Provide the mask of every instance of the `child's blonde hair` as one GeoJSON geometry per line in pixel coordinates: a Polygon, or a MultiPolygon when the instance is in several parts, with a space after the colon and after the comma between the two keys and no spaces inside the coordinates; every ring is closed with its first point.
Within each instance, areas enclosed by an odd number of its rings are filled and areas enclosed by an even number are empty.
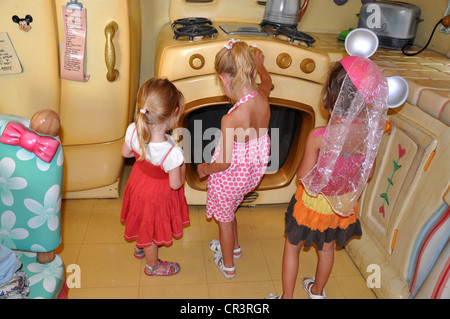
{"type": "Polygon", "coordinates": [[[249,47],[245,42],[239,41],[234,43],[229,50],[226,46],[216,54],[215,61],[215,69],[218,74],[226,73],[230,74],[233,78],[231,85],[233,90],[240,92],[246,86],[255,84],[254,74],[255,66],[249,47]]]}
{"type": "Polygon", "coordinates": [[[149,125],[160,125],[173,118],[174,114],[178,109],[176,120],[178,123],[179,117],[184,110],[184,98],[181,92],[169,80],[160,78],[151,78],[144,83],[140,88],[138,92],[137,99],[136,130],[137,135],[141,152],[141,157],[137,160],[142,161],[146,157],[145,146],[151,141],[151,131],[149,125]]]}

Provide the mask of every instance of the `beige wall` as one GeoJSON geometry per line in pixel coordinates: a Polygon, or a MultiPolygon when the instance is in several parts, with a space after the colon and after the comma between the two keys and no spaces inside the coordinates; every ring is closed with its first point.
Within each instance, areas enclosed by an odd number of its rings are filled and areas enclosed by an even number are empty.
{"type": "Polygon", "coordinates": [[[149,78],[153,76],[154,72],[154,53],[157,35],[161,27],[165,24],[169,22],[169,6],[170,0],[140,0],[141,2],[142,37],[141,58],[141,68],[140,83],[142,83],[149,78]]]}
{"type": "MultiPolygon", "coordinates": [[[[335,4],[332,0],[311,0],[305,15],[299,24],[299,30],[307,32],[320,32],[333,33],[337,34],[351,27],[356,27],[358,22],[358,14],[362,5],[361,0],[349,0],[346,4],[339,6],[335,4]]],[[[169,22],[169,6],[170,0],[140,0],[142,7],[142,21],[143,25],[142,50],[141,82],[154,75],[153,70],[154,50],[156,41],[156,37],[160,28],[165,24],[169,22]]],[[[415,44],[419,46],[425,45],[436,23],[443,16],[448,4],[448,0],[408,0],[407,2],[418,5],[422,9],[421,18],[425,20],[419,23],[415,44]]],[[[437,29],[428,48],[443,54],[447,54],[450,49],[450,35],[442,33],[437,29]]],[[[249,1],[257,1],[255,0],[240,0],[240,4],[249,1]]],[[[220,0],[223,1],[233,1],[231,0],[220,0]]]]}

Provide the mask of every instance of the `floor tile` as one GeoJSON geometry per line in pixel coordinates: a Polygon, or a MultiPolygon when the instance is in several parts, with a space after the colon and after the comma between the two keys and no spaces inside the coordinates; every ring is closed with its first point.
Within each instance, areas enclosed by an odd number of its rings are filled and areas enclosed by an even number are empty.
{"type": "Polygon", "coordinates": [[[123,235],[125,227],[120,221],[120,209],[114,208],[103,207],[96,205],[94,208],[90,218],[90,221],[85,234],[84,243],[91,244],[99,244],[118,243],[116,244],[124,243],[124,239],[123,235]],[[99,225],[101,225],[101,229],[99,229],[99,225]]]}
{"type": "Polygon", "coordinates": [[[158,257],[162,260],[180,263],[179,264],[181,269],[179,273],[173,276],[160,277],[156,276],[148,276],[144,273],[145,259],[142,260],[142,265],[139,271],[140,275],[140,286],[159,286],[163,285],[192,284],[206,283],[207,281],[204,259],[204,255],[202,246],[202,242],[192,242],[180,240],[174,240],[174,243],[168,247],[163,246],[159,248],[158,257]]]}
{"type": "Polygon", "coordinates": [[[214,299],[261,299],[261,300],[270,295],[275,289],[274,284],[270,281],[261,281],[239,282],[230,281],[225,283],[216,283],[208,284],[209,298],[214,299]]]}
{"type": "Polygon", "coordinates": [[[77,262],[81,270],[81,276],[82,288],[103,287],[120,287],[139,286],[139,277],[142,270],[141,261],[133,257],[133,249],[134,245],[128,244],[86,244],[81,247],[80,255],[77,262]]]}
{"type": "Polygon", "coordinates": [[[139,287],[138,286],[134,287],[124,287],[116,288],[118,287],[98,288],[88,288],[70,289],[68,298],[71,299],[135,299],[139,298],[139,287]]]}

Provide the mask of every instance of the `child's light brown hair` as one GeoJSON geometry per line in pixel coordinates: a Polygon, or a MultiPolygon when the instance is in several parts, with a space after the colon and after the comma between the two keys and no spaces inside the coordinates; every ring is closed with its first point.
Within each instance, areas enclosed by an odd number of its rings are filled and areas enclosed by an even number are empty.
{"type": "Polygon", "coordinates": [[[347,73],[340,62],[336,62],[330,69],[325,83],[322,90],[321,95],[321,102],[323,107],[331,114],[333,110],[335,104],[340,92],[342,85],[347,73]]]}
{"type": "Polygon", "coordinates": [[[151,136],[150,125],[160,125],[165,123],[175,115],[177,116],[176,121],[178,122],[179,117],[184,110],[184,98],[181,92],[169,80],[161,78],[151,78],[144,83],[140,88],[138,92],[137,98],[136,131],[142,156],[137,160],[142,161],[146,157],[145,146],[151,141],[151,136]]]}
{"type": "Polygon", "coordinates": [[[233,77],[232,85],[232,89],[241,92],[244,87],[246,86],[255,84],[254,73],[255,67],[253,59],[250,52],[250,49],[247,43],[240,41],[233,43],[231,50],[225,47],[216,54],[215,61],[215,69],[218,74],[227,73],[233,77]]]}

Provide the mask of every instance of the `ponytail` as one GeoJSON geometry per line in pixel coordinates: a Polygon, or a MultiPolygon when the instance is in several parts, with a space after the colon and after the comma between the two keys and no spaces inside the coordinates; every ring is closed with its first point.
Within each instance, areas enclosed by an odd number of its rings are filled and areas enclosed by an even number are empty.
{"type": "Polygon", "coordinates": [[[184,112],[184,98],[181,92],[177,90],[175,86],[167,79],[153,78],[146,81],[141,87],[138,92],[137,101],[136,128],[136,132],[141,152],[141,155],[137,161],[143,161],[146,157],[145,147],[150,142],[152,137],[150,127],[150,125],[158,125],[164,123],[172,117],[176,109],[179,108],[178,117],[184,112]]]}
{"type": "Polygon", "coordinates": [[[217,74],[228,73],[233,77],[232,86],[233,90],[240,91],[245,87],[251,85],[253,86],[255,82],[253,76],[255,68],[254,62],[250,52],[249,46],[245,42],[240,41],[233,43],[230,50],[226,47],[219,51],[216,56],[215,67],[217,74]]]}
{"type": "Polygon", "coordinates": [[[139,144],[139,148],[141,151],[141,155],[138,160],[139,161],[140,161],[144,160],[146,156],[145,145],[146,145],[150,142],[151,138],[151,132],[149,126],[148,120],[146,114],[142,113],[138,109],[136,124],[136,132],[139,144]]]}

